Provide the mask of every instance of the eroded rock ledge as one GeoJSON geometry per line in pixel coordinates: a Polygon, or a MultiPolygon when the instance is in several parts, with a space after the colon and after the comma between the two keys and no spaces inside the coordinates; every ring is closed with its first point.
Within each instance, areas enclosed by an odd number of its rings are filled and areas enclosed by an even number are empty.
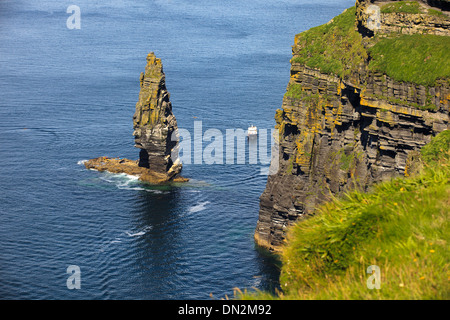
{"type": "Polygon", "coordinates": [[[144,167],[139,166],[139,160],[133,160],[117,158],[100,157],[86,161],[84,164],[87,169],[91,169],[99,171],[107,171],[113,173],[125,173],[131,175],[139,176],[139,180],[152,184],[162,184],[170,182],[187,182],[189,179],[178,176],[176,171],[170,171],[166,173],[156,172],[144,167]]]}
{"type": "Polygon", "coordinates": [[[135,146],[141,149],[138,160],[133,160],[118,158],[101,157],[89,160],[84,163],[86,168],[101,171],[106,171],[114,173],[124,173],[138,176],[141,181],[153,184],[159,184],[171,182],[184,182],[189,180],[180,176],[182,165],[178,159],[176,151],[178,141],[177,132],[177,122],[172,112],[172,106],[169,99],[170,95],[165,86],[165,77],[161,61],[152,51],[147,57],[147,64],[140,76],[140,93],[133,118],[135,142],[135,146]]]}

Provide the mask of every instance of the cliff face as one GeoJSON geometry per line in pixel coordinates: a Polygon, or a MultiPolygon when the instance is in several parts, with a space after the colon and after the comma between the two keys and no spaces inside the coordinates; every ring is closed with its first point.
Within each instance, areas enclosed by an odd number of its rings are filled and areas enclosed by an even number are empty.
{"type": "MultiPolygon", "coordinates": [[[[266,188],[261,196],[259,218],[255,232],[255,239],[258,244],[271,250],[278,250],[283,243],[286,229],[296,221],[311,216],[318,205],[336,195],[353,188],[368,189],[371,184],[399,175],[408,175],[408,169],[414,152],[430,141],[431,137],[449,128],[449,110],[450,88],[448,79],[437,79],[431,86],[397,80],[369,66],[372,57],[364,52],[370,46],[359,33],[351,35],[359,39],[360,46],[345,44],[345,50],[353,52],[349,61],[345,60],[342,53],[328,61],[323,56],[331,53],[329,48],[323,48],[320,59],[308,60],[312,55],[308,45],[317,41],[302,34],[296,36],[291,63],[291,75],[281,109],[276,112],[276,126],[279,130],[279,172],[268,177],[266,188]],[[323,70],[336,61],[344,68],[323,70]],[[325,67],[312,67],[307,65],[317,61],[325,67]]],[[[334,23],[345,22],[348,17],[338,19],[324,27],[331,33],[334,23]]],[[[348,15],[358,16],[358,1],[356,6],[348,15]]],[[[356,20],[351,30],[356,29],[360,21],[356,20]]],[[[340,33],[335,33],[330,39],[338,38],[340,33]]]]}
{"type": "Polygon", "coordinates": [[[172,107],[169,93],[166,88],[163,67],[160,59],[155,57],[154,53],[152,52],[147,55],[147,64],[144,71],[140,76],[140,88],[139,99],[136,105],[136,110],[133,118],[135,142],[135,146],[141,149],[139,157],[139,166],[150,169],[157,172],[164,172],[179,173],[181,170],[181,163],[172,158],[172,154],[175,150],[177,143],[176,135],[177,127],[177,122],[175,117],[172,112],[172,107]]]}

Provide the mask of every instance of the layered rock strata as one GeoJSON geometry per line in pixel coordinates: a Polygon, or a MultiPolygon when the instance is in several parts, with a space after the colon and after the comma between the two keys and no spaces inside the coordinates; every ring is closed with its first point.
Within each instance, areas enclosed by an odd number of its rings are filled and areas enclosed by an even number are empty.
{"type": "Polygon", "coordinates": [[[374,183],[400,175],[408,175],[408,164],[414,152],[429,142],[434,135],[449,128],[450,85],[446,78],[432,86],[396,81],[384,74],[371,71],[363,64],[358,71],[344,78],[295,62],[302,48],[296,40],[293,50],[290,80],[281,107],[275,114],[276,126],[279,130],[279,169],[277,174],[269,175],[266,187],[260,198],[260,212],[254,236],[257,244],[271,250],[279,250],[283,244],[287,228],[297,221],[312,215],[321,203],[354,188],[367,189],[374,183]]]}
{"type": "Polygon", "coordinates": [[[140,76],[140,93],[133,118],[135,146],[140,149],[139,160],[133,160],[103,157],[92,159],[84,163],[86,168],[101,171],[107,171],[115,173],[125,173],[133,175],[138,175],[140,180],[154,184],[165,183],[171,181],[185,181],[189,180],[179,176],[182,169],[182,164],[177,158],[177,122],[172,110],[169,93],[166,88],[162,62],[152,52],[148,54],[145,70],[140,76]]]}
{"type": "Polygon", "coordinates": [[[418,1],[419,4],[417,13],[394,12],[383,12],[383,6],[388,5],[394,1],[356,0],[357,10],[358,28],[363,35],[372,35],[393,33],[412,34],[433,34],[437,35],[450,36],[450,23],[448,10],[450,10],[450,1],[439,0],[431,1],[418,1]],[[428,14],[430,9],[435,11],[438,14],[428,14]]]}
{"type": "Polygon", "coordinates": [[[135,146],[141,149],[140,153],[139,166],[147,168],[161,173],[172,171],[180,173],[181,169],[181,164],[172,158],[175,153],[178,140],[176,136],[177,130],[177,122],[175,117],[172,112],[172,106],[169,99],[170,95],[166,88],[163,67],[160,59],[155,57],[154,53],[152,52],[147,55],[147,64],[145,70],[140,76],[140,88],[139,99],[136,105],[136,110],[133,118],[135,142],[135,146]]]}

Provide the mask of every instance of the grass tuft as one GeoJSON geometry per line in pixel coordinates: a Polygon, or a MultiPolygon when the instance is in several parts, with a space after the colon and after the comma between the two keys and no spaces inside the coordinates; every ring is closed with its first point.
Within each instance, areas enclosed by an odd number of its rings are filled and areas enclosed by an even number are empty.
{"type": "Polygon", "coordinates": [[[449,160],[447,151],[450,149],[450,130],[445,130],[435,137],[433,138],[432,142],[426,145],[421,149],[421,153],[423,160],[427,163],[431,163],[443,159],[449,160]]]}
{"type": "Polygon", "coordinates": [[[396,1],[398,2],[386,4],[381,7],[381,13],[403,13],[416,14],[420,14],[421,12],[421,8],[419,3],[415,1],[396,1]]]}

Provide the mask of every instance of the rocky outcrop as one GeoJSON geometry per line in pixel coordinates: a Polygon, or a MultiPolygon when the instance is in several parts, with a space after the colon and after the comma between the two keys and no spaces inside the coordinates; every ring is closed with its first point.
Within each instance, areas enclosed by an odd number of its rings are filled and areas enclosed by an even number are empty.
{"type": "Polygon", "coordinates": [[[291,76],[281,108],[275,115],[276,127],[279,131],[279,172],[268,177],[266,188],[260,198],[260,212],[254,236],[257,244],[271,250],[279,250],[284,242],[286,229],[292,224],[313,214],[320,204],[346,191],[356,188],[367,190],[371,184],[400,175],[408,175],[409,162],[414,152],[429,142],[434,135],[449,128],[450,87],[448,79],[437,81],[434,87],[396,81],[386,75],[369,70],[367,64],[360,67],[359,71],[344,78],[295,62],[302,49],[296,39],[291,62],[291,76]]]}
{"type": "Polygon", "coordinates": [[[138,175],[140,180],[153,184],[159,184],[171,181],[185,181],[189,180],[179,176],[183,165],[177,158],[177,145],[178,141],[177,130],[177,122],[172,112],[172,106],[169,99],[170,95],[166,88],[164,75],[161,59],[155,57],[152,51],[147,57],[147,64],[140,76],[140,93],[133,118],[135,146],[140,148],[139,159],[135,161],[126,159],[101,157],[84,162],[85,168],[101,171],[107,171],[115,173],[126,173],[132,175],[138,175]]]}
{"type": "Polygon", "coordinates": [[[177,142],[177,122],[175,117],[172,112],[172,106],[169,99],[170,95],[166,88],[163,67],[160,59],[155,57],[154,53],[152,52],[147,55],[147,64],[145,70],[140,76],[140,88],[139,99],[136,105],[136,110],[133,118],[135,142],[135,146],[141,149],[139,158],[139,166],[149,168],[154,171],[162,173],[172,171],[180,173],[181,169],[181,163],[173,159],[173,154],[176,150],[177,142]]]}
{"type": "Polygon", "coordinates": [[[450,19],[444,15],[440,16],[435,16],[427,14],[416,14],[394,13],[381,13],[381,18],[380,29],[376,32],[385,34],[390,33],[415,34],[419,33],[424,34],[432,34],[446,36],[450,36],[450,19]]]}
{"type": "Polygon", "coordinates": [[[417,13],[393,12],[384,12],[383,8],[393,3],[392,1],[356,0],[358,27],[362,34],[372,36],[378,34],[388,34],[392,33],[411,34],[432,34],[446,36],[450,36],[450,16],[448,12],[450,9],[450,1],[418,1],[417,9],[417,13]],[[430,9],[436,14],[429,14],[430,9]]]}
{"type": "Polygon", "coordinates": [[[139,160],[132,160],[119,158],[99,157],[100,158],[91,159],[83,163],[86,168],[98,171],[107,171],[113,173],[125,173],[131,175],[139,176],[139,180],[151,184],[162,184],[173,181],[174,182],[186,182],[188,179],[178,176],[174,170],[167,173],[163,173],[150,170],[147,168],[139,166],[139,160]]]}

